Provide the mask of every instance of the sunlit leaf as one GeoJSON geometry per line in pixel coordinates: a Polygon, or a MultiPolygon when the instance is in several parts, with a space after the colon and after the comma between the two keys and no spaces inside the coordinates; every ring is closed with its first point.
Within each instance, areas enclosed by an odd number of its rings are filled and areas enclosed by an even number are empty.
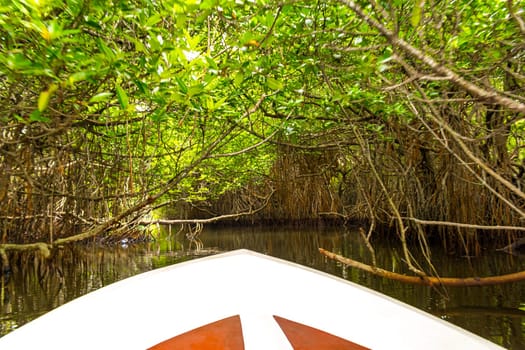
{"type": "Polygon", "coordinates": [[[191,97],[199,94],[204,91],[204,86],[201,84],[197,84],[190,87],[189,88],[187,92],[187,95],[191,97]]]}
{"type": "Polygon", "coordinates": [[[284,84],[280,81],[270,77],[269,76],[266,80],[267,85],[270,89],[275,90],[279,90],[283,88],[284,86],[284,84]]]}
{"type": "Polygon", "coordinates": [[[211,96],[207,96],[206,99],[206,106],[209,111],[213,111],[215,109],[215,105],[212,97],[211,96]]]}
{"type": "Polygon", "coordinates": [[[412,11],[411,19],[411,23],[413,27],[417,27],[419,24],[421,20],[423,10],[424,6],[425,0],[417,0],[412,11]]]}
{"type": "Polygon", "coordinates": [[[45,110],[47,108],[50,97],[50,92],[48,91],[44,91],[40,93],[38,100],[38,109],[40,112],[45,110]]]}
{"type": "Polygon", "coordinates": [[[234,79],[233,82],[236,87],[239,87],[242,83],[244,80],[244,76],[243,72],[239,71],[234,75],[234,79]]]}
{"type": "Polygon", "coordinates": [[[216,1],[214,0],[203,0],[200,5],[200,9],[207,9],[205,10],[211,9],[216,6],[216,1]]]}
{"type": "Polygon", "coordinates": [[[80,71],[82,72],[77,72],[70,75],[68,79],[68,81],[70,84],[74,84],[76,83],[87,79],[89,75],[88,72],[84,71],[80,71]]]}
{"type": "Polygon", "coordinates": [[[104,102],[110,100],[113,95],[113,93],[109,92],[103,92],[99,93],[90,98],[89,103],[95,103],[104,102]]]}
{"type": "Polygon", "coordinates": [[[160,14],[154,14],[153,16],[149,17],[145,24],[146,27],[151,27],[155,25],[162,20],[162,18],[160,14]]]}
{"type": "Polygon", "coordinates": [[[38,111],[42,112],[43,111],[48,107],[49,100],[52,95],[57,89],[57,85],[55,84],[51,84],[48,89],[48,90],[41,92],[38,99],[38,111]]]}

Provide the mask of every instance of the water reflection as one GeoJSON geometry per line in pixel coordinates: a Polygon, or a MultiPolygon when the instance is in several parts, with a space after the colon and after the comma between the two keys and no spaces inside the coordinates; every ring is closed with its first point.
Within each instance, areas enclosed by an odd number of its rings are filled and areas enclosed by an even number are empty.
{"type": "MultiPolygon", "coordinates": [[[[515,283],[506,285],[468,288],[450,288],[446,290],[404,284],[376,277],[358,270],[347,268],[336,262],[329,260],[317,252],[318,246],[370,264],[371,259],[369,251],[361,241],[357,231],[331,228],[322,230],[272,228],[230,228],[214,229],[206,228],[200,236],[204,249],[196,252],[182,234],[176,235],[172,231],[168,238],[153,242],[137,244],[127,242],[110,247],[93,245],[76,246],[54,252],[53,256],[46,260],[35,254],[24,254],[17,257],[10,279],[1,281],[0,310],[0,336],[46,312],[70,300],[118,280],[146,271],[201,256],[242,248],[250,249],[315,268],[347,279],[376,290],[427,311],[502,345],[510,349],[525,349],[523,322],[525,318],[524,283],[515,283]]],[[[514,272],[525,269],[525,259],[491,251],[481,258],[471,259],[447,256],[438,249],[433,249],[433,263],[443,276],[483,276],[514,272]]],[[[390,244],[375,245],[377,263],[382,267],[401,273],[407,272],[398,247],[390,244]]],[[[325,296],[330,297],[328,289],[325,296]]]]}

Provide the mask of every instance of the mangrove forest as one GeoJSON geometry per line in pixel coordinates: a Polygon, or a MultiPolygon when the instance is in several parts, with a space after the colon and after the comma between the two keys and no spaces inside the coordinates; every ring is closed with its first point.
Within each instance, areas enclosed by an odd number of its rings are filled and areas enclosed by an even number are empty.
{"type": "MultiPolygon", "coordinates": [[[[438,244],[451,254],[475,256],[490,242],[514,251],[525,230],[525,14],[524,2],[509,0],[327,0],[13,0],[0,0],[0,251],[2,270],[7,271],[15,256],[23,252],[46,257],[69,244],[155,239],[155,225],[168,223],[194,240],[206,225],[358,225],[362,241],[373,257],[370,272],[384,271],[375,266],[374,241],[391,240],[401,244],[404,264],[420,279],[440,274],[432,266],[431,247],[438,244]]],[[[346,263],[346,258],[322,251],[346,263]]]]}

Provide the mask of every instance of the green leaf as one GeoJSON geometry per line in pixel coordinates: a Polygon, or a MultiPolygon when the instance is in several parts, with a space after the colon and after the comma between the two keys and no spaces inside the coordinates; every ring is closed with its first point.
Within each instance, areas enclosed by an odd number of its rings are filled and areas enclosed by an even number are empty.
{"type": "Polygon", "coordinates": [[[182,93],[185,94],[188,92],[188,88],[186,84],[178,77],[175,77],[175,79],[182,93]]]}
{"type": "Polygon", "coordinates": [[[146,27],[151,27],[155,25],[159,22],[160,22],[162,18],[160,15],[161,14],[156,14],[150,17],[149,17],[145,24],[146,27]]]}
{"type": "Polygon", "coordinates": [[[211,69],[218,70],[218,66],[216,62],[210,57],[206,55],[205,58],[208,64],[211,69]]]}
{"type": "Polygon", "coordinates": [[[279,90],[283,88],[284,86],[284,84],[282,82],[270,77],[268,77],[266,81],[266,84],[270,89],[275,90],[279,90]]]}
{"type": "Polygon", "coordinates": [[[17,121],[22,123],[25,124],[27,123],[27,120],[20,116],[16,114],[12,117],[15,117],[13,118],[17,120],[17,121]]]}
{"type": "Polygon", "coordinates": [[[47,108],[50,97],[50,92],[48,91],[44,91],[40,93],[38,100],[38,111],[42,112],[43,111],[47,108]]]}
{"type": "Polygon", "coordinates": [[[233,80],[233,84],[237,87],[240,87],[242,83],[244,80],[244,75],[242,71],[240,71],[236,73],[233,80]]]}
{"type": "Polygon", "coordinates": [[[196,84],[188,88],[187,95],[191,97],[195,96],[203,92],[204,91],[204,87],[203,84],[202,84],[198,83],[200,84],[196,84]]]}
{"type": "Polygon", "coordinates": [[[214,111],[215,109],[215,105],[212,97],[211,96],[207,96],[206,99],[206,106],[209,111],[214,111]]]}
{"type": "Polygon", "coordinates": [[[190,50],[192,51],[196,50],[201,40],[202,40],[202,36],[195,33],[197,35],[191,36],[191,33],[186,30],[184,30],[184,36],[188,45],[190,50]]]}
{"type": "Polygon", "coordinates": [[[228,96],[225,97],[220,99],[214,103],[214,108],[217,109],[221,108],[223,105],[227,104],[226,101],[228,98],[228,96]]]}
{"type": "Polygon", "coordinates": [[[81,72],[77,72],[70,75],[68,79],[68,83],[72,85],[78,82],[85,80],[89,77],[88,72],[84,71],[79,71],[81,72]]]}
{"type": "Polygon", "coordinates": [[[17,70],[24,70],[24,69],[32,67],[33,63],[24,56],[23,54],[18,53],[16,54],[8,55],[7,64],[10,69],[17,70]]]}
{"type": "Polygon", "coordinates": [[[102,92],[100,93],[99,93],[90,98],[89,103],[97,103],[107,101],[113,96],[113,93],[109,92],[102,92]]]}
{"type": "Polygon", "coordinates": [[[425,0],[417,0],[414,6],[412,13],[411,19],[411,23],[413,27],[417,27],[419,24],[421,20],[423,8],[424,6],[425,0]]]}
{"type": "Polygon", "coordinates": [[[84,23],[87,25],[92,27],[98,30],[102,29],[99,22],[92,19],[87,19],[84,23]]]}
{"type": "Polygon", "coordinates": [[[42,112],[43,111],[47,108],[50,98],[55,91],[56,91],[58,87],[57,88],[56,84],[51,84],[47,90],[40,93],[38,100],[38,111],[42,112]]]}
{"type": "Polygon", "coordinates": [[[113,50],[106,45],[102,39],[98,38],[96,39],[97,45],[100,51],[106,58],[110,60],[114,60],[115,58],[115,54],[113,50]]]}
{"type": "Polygon", "coordinates": [[[208,10],[214,8],[216,5],[216,1],[214,0],[203,0],[199,7],[203,10],[208,10]]]}
{"type": "Polygon", "coordinates": [[[129,98],[127,94],[123,88],[119,85],[117,85],[116,88],[116,92],[118,101],[122,108],[123,109],[127,109],[127,108],[129,104],[129,98]]]}
{"type": "Polygon", "coordinates": [[[29,119],[32,122],[48,122],[51,120],[48,118],[43,116],[40,110],[35,110],[30,114],[29,119]]]}
{"type": "Polygon", "coordinates": [[[149,91],[147,84],[142,81],[138,80],[133,80],[134,83],[142,94],[147,94],[149,91]]]}

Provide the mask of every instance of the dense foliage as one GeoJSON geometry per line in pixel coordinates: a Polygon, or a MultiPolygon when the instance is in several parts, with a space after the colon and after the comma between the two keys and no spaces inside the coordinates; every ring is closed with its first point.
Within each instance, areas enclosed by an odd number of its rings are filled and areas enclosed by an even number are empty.
{"type": "Polygon", "coordinates": [[[459,242],[462,250],[479,249],[479,230],[507,226],[503,233],[509,238],[519,231],[525,215],[523,180],[525,93],[525,22],[522,9],[512,1],[321,1],[207,0],[163,1],[15,0],[0,5],[0,109],[0,224],[3,242],[49,242],[83,232],[80,238],[113,230],[134,228],[158,206],[197,205],[215,215],[257,211],[258,219],[299,220],[327,217],[367,220],[371,234],[379,223],[393,226],[404,244],[409,234],[421,238],[436,231],[447,244],[459,242]],[[433,230],[434,225],[455,229],[433,230]]]}

